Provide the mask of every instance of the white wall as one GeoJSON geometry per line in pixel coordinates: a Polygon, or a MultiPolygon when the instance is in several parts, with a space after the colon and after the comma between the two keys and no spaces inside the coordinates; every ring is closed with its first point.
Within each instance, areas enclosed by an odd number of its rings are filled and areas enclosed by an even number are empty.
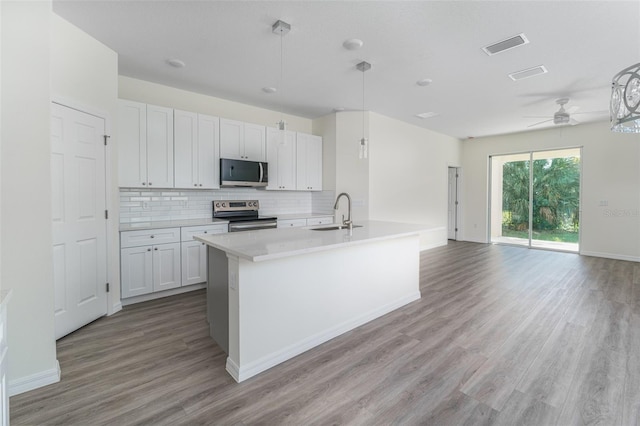
{"type": "MultiPolygon", "coordinates": [[[[363,112],[340,112],[336,114],[336,132],[335,167],[336,174],[335,179],[336,185],[335,189],[336,195],[345,191],[352,197],[352,218],[353,222],[369,219],[369,159],[359,159],[359,148],[363,127],[362,122],[363,112]]],[[[344,213],[346,218],[346,200],[341,200],[340,205],[340,216],[344,213]]],[[[369,119],[370,112],[365,112],[365,130],[368,136],[369,119]]],[[[331,161],[331,158],[323,158],[324,161],[331,161]]]]}
{"type": "Polygon", "coordinates": [[[464,141],[462,150],[463,182],[463,202],[475,208],[464,210],[462,240],[488,242],[487,228],[488,159],[490,155],[504,154],[535,150],[553,149],[582,146],[582,169],[581,254],[640,261],[640,135],[612,133],[607,122],[595,123],[508,135],[482,138],[464,141]],[[601,202],[608,202],[607,206],[600,206],[601,202]]]}
{"type": "Polygon", "coordinates": [[[447,240],[448,180],[448,166],[460,166],[460,150],[461,142],[457,139],[371,112],[369,122],[370,141],[369,182],[369,219],[427,224],[437,229],[433,232],[423,235],[421,243],[422,249],[445,244],[447,240]]]}
{"type": "Polygon", "coordinates": [[[109,259],[108,276],[110,284],[109,303],[108,313],[110,314],[120,309],[120,284],[118,216],[119,212],[118,172],[117,163],[117,141],[115,137],[117,125],[118,65],[116,53],[57,15],[52,14],[51,73],[51,90],[53,98],[71,106],[79,108],[106,118],[107,134],[112,135],[111,142],[107,151],[110,158],[108,206],[110,217],[108,225],[109,244],[108,253],[109,259]]]}
{"type": "Polygon", "coordinates": [[[12,289],[13,293],[8,310],[8,376],[10,393],[15,393],[17,389],[54,382],[59,379],[57,366],[53,316],[53,284],[50,170],[50,59],[51,1],[32,2],[2,2],[2,34],[1,38],[2,64],[1,132],[2,136],[1,181],[2,225],[2,289],[12,289]]]}
{"type": "MultiPolygon", "coordinates": [[[[119,76],[119,97],[125,99],[178,109],[195,112],[268,126],[275,127],[281,116],[279,112],[192,92],[124,76],[119,76]]],[[[284,118],[288,126],[288,130],[312,133],[312,123],[310,119],[285,114],[284,118]]]]}
{"type": "Polygon", "coordinates": [[[329,115],[312,120],[312,134],[323,136],[323,191],[335,191],[336,185],[336,165],[335,161],[336,155],[336,141],[337,137],[336,130],[336,114],[329,114],[329,115]]]}

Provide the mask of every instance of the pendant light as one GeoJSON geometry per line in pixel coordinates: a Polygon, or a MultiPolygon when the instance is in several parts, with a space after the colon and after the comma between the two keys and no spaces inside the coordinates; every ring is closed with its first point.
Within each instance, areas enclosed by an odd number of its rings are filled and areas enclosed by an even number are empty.
{"type": "Polygon", "coordinates": [[[613,77],[610,107],[611,130],[615,132],[632,133],[640,133],[640,62],[621,71],[613,77]]]}
{"type": "Polygon", "coordinates": [[[371,69],[371,64],[365,61],[363,61],[357,64],[357,69],[363,73],[362,76],[362,138],[360,139],[359,150],[359,159],[368,159],[368,140],[365,136],[365,77],[364,73],[370,69],[371,69]]]}
{"type": "Polygon", "coordinates": [[[280,106],[281,118],[277,125],[278,129],[280,132],[280,142],[284,144],[284,136],[286,129],[286,122],[284,121],[283,102],[284,95],[283,80],[283,59],[284,55],[283,50],[283,38],[291,29],[291,25],[281,20],[277,20],[272,26],[272,32],[275,34],[280,36],[280,80],[279,84],[280,88],[280,106]]]}

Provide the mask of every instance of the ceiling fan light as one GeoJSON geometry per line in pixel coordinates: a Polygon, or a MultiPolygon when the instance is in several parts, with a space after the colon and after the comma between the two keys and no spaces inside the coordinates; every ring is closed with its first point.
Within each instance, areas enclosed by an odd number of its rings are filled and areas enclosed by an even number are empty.
{"type": "Polygon", "coordinates": [[[628,133],[640,133],[640,63],[627,67],[614,76],[612,82],[612,89],[610,105],[610,110],[611,130],[615,132],[628,133]]]}

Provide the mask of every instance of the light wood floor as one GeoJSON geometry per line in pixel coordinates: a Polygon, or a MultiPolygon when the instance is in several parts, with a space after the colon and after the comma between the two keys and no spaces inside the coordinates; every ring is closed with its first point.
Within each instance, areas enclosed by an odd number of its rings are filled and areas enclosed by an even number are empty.
{"type": "Polygon", "coordinates": [[[182,295],[128,307],[118,314],[97,321],[58,342],[58,357],[62,370],[62,382],[11,398],[11,424],[118,424],[259,424],[272,425],[345,424],[510,425],[639,424],[640,416],[640,264],[511,247],[452,242],[444,247],[428,251],[421,256],[421,299],[237,385],[225,371],[225,356],[207,335],[204,291],[182,295]]]}

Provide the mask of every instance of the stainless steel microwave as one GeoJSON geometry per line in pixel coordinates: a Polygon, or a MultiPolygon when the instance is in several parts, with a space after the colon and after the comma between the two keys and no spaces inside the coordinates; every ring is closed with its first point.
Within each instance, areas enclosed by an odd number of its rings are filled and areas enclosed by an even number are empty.
{"type": "Polygon", "coordinates": [[[265,162],[247,161],[243,160],[227,159],[222,158],[220,161],[220,187],[266,187],[268,183],[268,164],[265,162]]]}

